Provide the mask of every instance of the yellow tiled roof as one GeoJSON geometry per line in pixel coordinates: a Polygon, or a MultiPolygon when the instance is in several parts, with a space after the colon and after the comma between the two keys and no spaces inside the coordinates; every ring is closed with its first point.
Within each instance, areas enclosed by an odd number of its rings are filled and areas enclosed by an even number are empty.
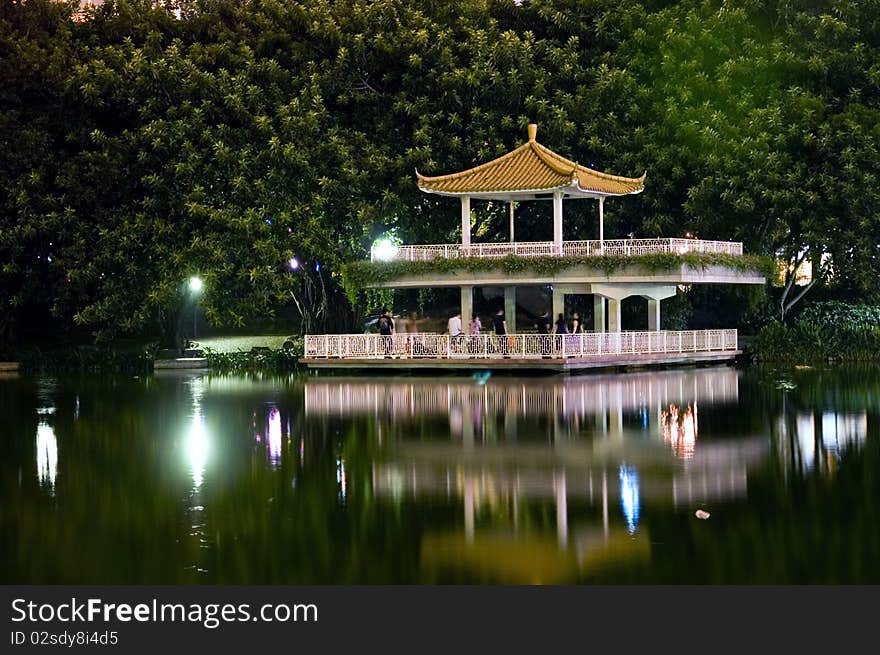
{"type": "Polygon", "coordinates": [[[537,143],[534,138],[537,129],[530,126],[530,140],[514,150],[494,160],[464,171],[446,175],[429,177],[417,173],[419,187],[424,191],[455,194],[503,193],[521,191],[533,191],[540,192],[566,187],[576,187],[581,191],[609,195],[621,195],[637,193],[644,189],[645,174],[638,178],[629,178],[596,171],[571,161],[537,143]]]}

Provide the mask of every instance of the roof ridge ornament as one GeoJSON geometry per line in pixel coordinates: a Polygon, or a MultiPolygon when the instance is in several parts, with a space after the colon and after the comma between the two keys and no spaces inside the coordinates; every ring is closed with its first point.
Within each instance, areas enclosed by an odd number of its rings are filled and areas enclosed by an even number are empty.
{"type": "Polygon", "coordinates": [[[535,142],[536,140],[537,128],[537,124],[531,122],[528,126],[528,138],[529,142],[535,142]]]}

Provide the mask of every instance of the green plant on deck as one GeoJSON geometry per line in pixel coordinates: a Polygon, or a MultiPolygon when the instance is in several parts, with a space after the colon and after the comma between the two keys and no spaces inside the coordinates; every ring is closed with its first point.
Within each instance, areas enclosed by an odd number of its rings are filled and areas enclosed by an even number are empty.
{"type": "Polygon", "coordinates": [[[552,256],[526,257],[511,255],[501,258],[440,258],[428,261],[356,262],[345,265],[342,270],[342,282],[347,296],[354,305],[359,293],[370,286],[390,282],[399,277],[464,271],[470,273],[500,271],[509,274],[532,272],[539,275],[551,276],[567,269],[578,267],[610,275],[619,270],[629,267],[638,267],[650,273],[673,270],[683,265],[699,270],[715,266],[722,266],[743,272],[755,272],[767,277],[773,276],[775,268],[772,260],[764,256],[705,253],[670,254],[660,253],[632,256],[552,256]]]}

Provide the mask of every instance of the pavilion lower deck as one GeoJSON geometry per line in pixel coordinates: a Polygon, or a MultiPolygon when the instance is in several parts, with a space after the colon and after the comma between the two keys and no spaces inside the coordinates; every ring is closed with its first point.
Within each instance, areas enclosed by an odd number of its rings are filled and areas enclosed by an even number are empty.
{"type": "Polygon", "coordinates": [[[306,337],[305,357],[299,360],[310,368],[318,369],[438,371],[469,370],[564,372],[588,369],[655,366],[730,361],[739,354],[736,330],[706,330],[679,332],[663,331],[647,332],[591,333],[567,335],[539,335],[535,334],[460,336],[429,334],[410,334],[390,336],[370,335],[310,335],[306,337]]]}

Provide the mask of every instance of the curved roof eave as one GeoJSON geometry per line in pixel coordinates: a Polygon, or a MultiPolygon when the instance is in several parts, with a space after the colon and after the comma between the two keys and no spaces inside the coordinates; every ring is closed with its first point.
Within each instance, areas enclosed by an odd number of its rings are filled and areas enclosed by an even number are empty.
{"type": "Polygon", "coordinates": [[[419,185],[420,192],[455,197],[469,197],[479,199],[504,199],[508,197],[514,198],[520,196],[525,200],[550,199],[542,197],[536,199],[536,195],[551,195],[556,192],[562,192],[572,198],[620,197],[627,195],[637,195],[644,191],[644,186],[624,193],[613,193],[594,190],[582,187],[578,184],[531,189],[523,189],[480,191],[473,192],[469,191],[445,191],[426,188],[419,185]]]}

